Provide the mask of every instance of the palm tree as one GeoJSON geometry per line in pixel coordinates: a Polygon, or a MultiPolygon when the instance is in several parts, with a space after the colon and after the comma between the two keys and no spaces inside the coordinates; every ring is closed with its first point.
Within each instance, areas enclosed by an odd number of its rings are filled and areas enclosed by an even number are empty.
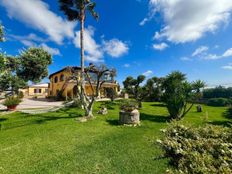
{"type": "Polygon", "coordinates": [[[80,45],[81,49],[80,53],[81,59],[81,76],[80,80],[81,86],[81,91],[80,98],[83,104],[85,103],[85,101],[84,78],[85,71],[84,62],[84,25],[86,17],[86,12],[88,12],[97,20],[99,17],[95,10],[94,11],[96,4],[95,2],[91,2],[91,0],[59,0],[60,8],[60,10],[64,12],[64,13],[67,17],[69,21],[79,21],[80,23],[80,45]]]}

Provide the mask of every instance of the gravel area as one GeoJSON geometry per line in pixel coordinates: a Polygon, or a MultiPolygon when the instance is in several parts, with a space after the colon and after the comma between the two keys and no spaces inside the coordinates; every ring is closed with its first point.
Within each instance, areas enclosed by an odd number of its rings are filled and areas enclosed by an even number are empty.
{"type": "MultiPolygon", "coordinates": [[[[43,109],[55,107],[61,107],[63,104],[63,102],[50,101],[46,99],[22,99],[24,100],[20,103],[21,104],[17,106],[17,110],[32,109],[43,109]]],[[[7,108],[5,107],[4,106],[0,104],[0,110],[3,110],[7,108]]],[[[2,102],[1,100],[0,103],[2,102]]]]}

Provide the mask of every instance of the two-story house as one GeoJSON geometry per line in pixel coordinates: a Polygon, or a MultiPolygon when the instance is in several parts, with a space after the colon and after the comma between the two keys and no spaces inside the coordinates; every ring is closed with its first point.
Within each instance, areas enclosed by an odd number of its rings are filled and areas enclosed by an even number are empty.
{"type": "MultiPolygon", "coordinates": [[[[75,70],[78,77],[76,78],[79,78],[81,69],[80,67],[66,67],[62,69],[61,70],[54,73],[49,76],[50,83],[49,86],[49,96],[55,96],[59,95],[59,92],[65,98],[74,98],[77,93],[77,82],[74,80],[70,79],[70,78],[73,74],[70,69],[75,70]]],[[[111,88],[117,93],[119,88],[119,84],[111,77],[106,74],[104,77],[102,77],[105,82],[101,87],[100,92],[100,97],[107,97],[107,89],[110,88],[111,88]]],[[[94,93],[96,92],[94,91],[93,91],[90,85],[86,79],[85,88],[86,94],[90,96],[94,93]]],[[[89,75],[91,75],[91,79],[93,79],[95,74],[93,73],[89,75]]]]}

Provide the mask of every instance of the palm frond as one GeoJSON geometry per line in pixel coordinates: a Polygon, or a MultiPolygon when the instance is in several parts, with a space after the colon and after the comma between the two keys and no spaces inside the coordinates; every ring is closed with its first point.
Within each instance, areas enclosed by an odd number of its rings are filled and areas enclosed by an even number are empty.
{"type": "Polygon", "coordinates": [[[77,9],[74,8],[75,4],[74,4],[73,0],[59,0],[60,6],[60,10],[64,12],[64,13],[67,17],[69,21],[75,21],[80,19],[80,14],[77,9]]]}
{"type": "Polygon", "coordinates": [[[96,3],[95,2],[91,2],[87,5],[86,9],[87,7],[87,9],[96,20],[100,19],[99,18],[98,12],[97,14],[94,9],[96,7],[96,3]]]}

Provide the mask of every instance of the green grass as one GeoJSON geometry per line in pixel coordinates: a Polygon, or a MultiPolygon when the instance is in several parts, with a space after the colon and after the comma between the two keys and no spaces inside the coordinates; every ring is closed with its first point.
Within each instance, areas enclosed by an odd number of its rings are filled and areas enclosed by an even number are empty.
{"type": "MultiPolygon", "coordinates": [[[[96,173],[134,174],[141,173],[151,173],[156,174],[164,173],[168,165],[168,159],[159,158],[162,154],[161,149],[153,142],[162,135],[160,129],[165,128],[168,114],[165,107],[157,103],[143,103],[143,107],[141,114],[142,125],[139,127],[131,127],[119,126],[117,122],[119,110],[117,104],[110,109],[107,116],[96,115],[96,119],[81,124],[74,119],[81,114],[77,109],[64,109],[58,112],[36,115],[31,115],[19,113],[15,113],[3,116],[0,116],[0,124],[1,128],[0,135],[0,173],[8,174],[21,173],[79,173],[83,174],[96,173]]],[[[227,108],[223,107],[216,108],[204,106],[204,113],[196,113],[194,107],[182,122],[187,122],[196,125],[201,125],[206,114],[208,111],[208,120],[210,124],[227,125],[228,121],[223,115],[227,108]]],[[[94,112],[96,113],[99,103],[97,103],[94,112]]]]}

